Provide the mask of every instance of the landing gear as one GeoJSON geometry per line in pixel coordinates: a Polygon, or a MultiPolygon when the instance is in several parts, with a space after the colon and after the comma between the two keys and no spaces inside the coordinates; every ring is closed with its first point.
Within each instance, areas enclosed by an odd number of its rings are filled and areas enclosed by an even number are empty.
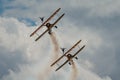
{"type": "Polygon", "coordinates": [[[52,30],[50,28],[48,32],[50,35],[52,34],[52,30]]]}
{"type": "Polygon", "coordinates": [[[71,65],[70,61],[69,64],[70,65],[71,65]]]}
{"type": "Polygon", "coordinates": [[[51,35],[51,31],[47,32],[51,35]]]}
{"type": "Polygon", "coordinates": [[[59,27],[55,26],[53,27],[57,28],[59,27]]]}

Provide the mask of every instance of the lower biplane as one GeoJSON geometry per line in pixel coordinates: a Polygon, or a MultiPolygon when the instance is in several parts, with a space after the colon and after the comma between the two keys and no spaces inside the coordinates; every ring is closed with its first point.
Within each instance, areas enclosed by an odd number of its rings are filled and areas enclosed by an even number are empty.
{"type": "Polygon", "coordinates": [[[66,52],[64,53],[65,48],[61,48],[61,50],[62,50],[64,54],[54,62],[50,65],[53,66],[54,65],[64,57],[67,57],[67,59],[62,65],[58,67],[55,71],[57,71],[67,63],[69,63],[69,65],[72,65],[73,63],[73,58],[78,59],[76,55],[86,46],[84,45],[73,55],[69,53],[72,49],[76,47],[81,41],[80,39],[77,43],[66,52]]]}
{"type": "Polygon", "coordinates": [[[33,36],[34,34],[37,34],[38,35],[37,32],[41,27],[46,26],[47,28],[41,35],[38,36],[35,40],[36,41],[39,40],[44,34],[48,32],[49,34],[51,34],[51,29],[54,27],[57,28],[57,26],[56,25],[57,23],[65,14],[64,12],[54,23],[51,24],[49,21],[59,12],[60,9],[62,8],[57,9],[46,21],[44,21],[44,17],[40,17],[41,20],[43,22],[42,25],[39,26],[33,33],[31,33],[30,37],[33,36]],[[44,21],[44,22],[43,21],[44,21]]]}

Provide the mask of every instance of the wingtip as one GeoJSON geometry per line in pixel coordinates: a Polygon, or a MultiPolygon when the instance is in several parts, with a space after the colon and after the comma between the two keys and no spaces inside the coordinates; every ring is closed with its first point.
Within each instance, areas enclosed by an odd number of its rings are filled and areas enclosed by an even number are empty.
{"type": "Polygon", "coordinates": [[[52,67],[54,65],[49,65],[52,67]]]}
{"type": "Polygon", "coordinates": [[[83,40],[79,40],[78,43],[79,43],[83,40]]]}
{"type": "Polygon", "coordinates": [[[37,41],[37,39],[34,40],[37,41]]]}
{"type": "Polygon", "coordinates": [[[60,7],[59,10],[61,9],[60,7]]]}
{"type": "Polygon", "coordinates": [[[58,8],[57,11],[58,11],[62,8],[58,8]]]}
{"type": "Polygon", "coordinates": [[[54,71],[59,71],[57,69],[54,71]]]}
{"type": "Polygon", "coordinates": [[[85,44],[84,47],[86,46],[85,44]]]}
{"type": "Polygon", "coordinates": [[[86,45],[83,45],[83,47],[81,49],[85,48],[86,45]]]}
{"type": "Polygon", "coordinates": [[[32,35],[29,36],[32,37],[32,35]]]}

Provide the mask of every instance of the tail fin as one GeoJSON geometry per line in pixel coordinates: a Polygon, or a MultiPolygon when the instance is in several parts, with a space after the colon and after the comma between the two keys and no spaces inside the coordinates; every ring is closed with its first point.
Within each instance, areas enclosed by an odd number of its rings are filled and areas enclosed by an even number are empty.
{"type": "Polygon", "coordinates": [[[64,55],[64,53],[66,48],[61,48],[61,49],[64,55]]]}
{"type": "Polygon", "coordinates": [[[44,21],[44,17],[39,17],[42,23],[44,21]]]}

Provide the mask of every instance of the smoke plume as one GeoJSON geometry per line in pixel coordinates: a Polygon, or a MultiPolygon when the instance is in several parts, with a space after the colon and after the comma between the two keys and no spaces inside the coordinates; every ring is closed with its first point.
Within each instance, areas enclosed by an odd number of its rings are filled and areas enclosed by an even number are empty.
{"type": "Polygon", "coordinates": [[[45,64],[44,71],[42,71],[39,75],[39,80],[44,80],[48,77],[46,76],[49,76],[52,70],[52,67],[50,66],[54,60],[56,60],[58,57],[59,50],[59,46],[55,33],[52,32],[50,36],[51,40],[51,45],[53,50],[52,51],[50,55],[50,57],[48,54],[49,58],[47,64],[46,66],[45,64]]]}
{"type": "Polygon", "coordinates": [[[57,59],[58,57],[59,49],[60,49],[58,41],[54,32],[52,32],[50,36],[52,44],[54,45],[52,45],[53,49],[53,56],[55,57],[52,57],[53,61],[57,59]]]}
{"type": "Polygon", "coordinates": [[[71,68],[70,79],[68,80],[77,80],[78,73],[77,64],[76,66],[75,62],[72,62],[71,68]]]}

